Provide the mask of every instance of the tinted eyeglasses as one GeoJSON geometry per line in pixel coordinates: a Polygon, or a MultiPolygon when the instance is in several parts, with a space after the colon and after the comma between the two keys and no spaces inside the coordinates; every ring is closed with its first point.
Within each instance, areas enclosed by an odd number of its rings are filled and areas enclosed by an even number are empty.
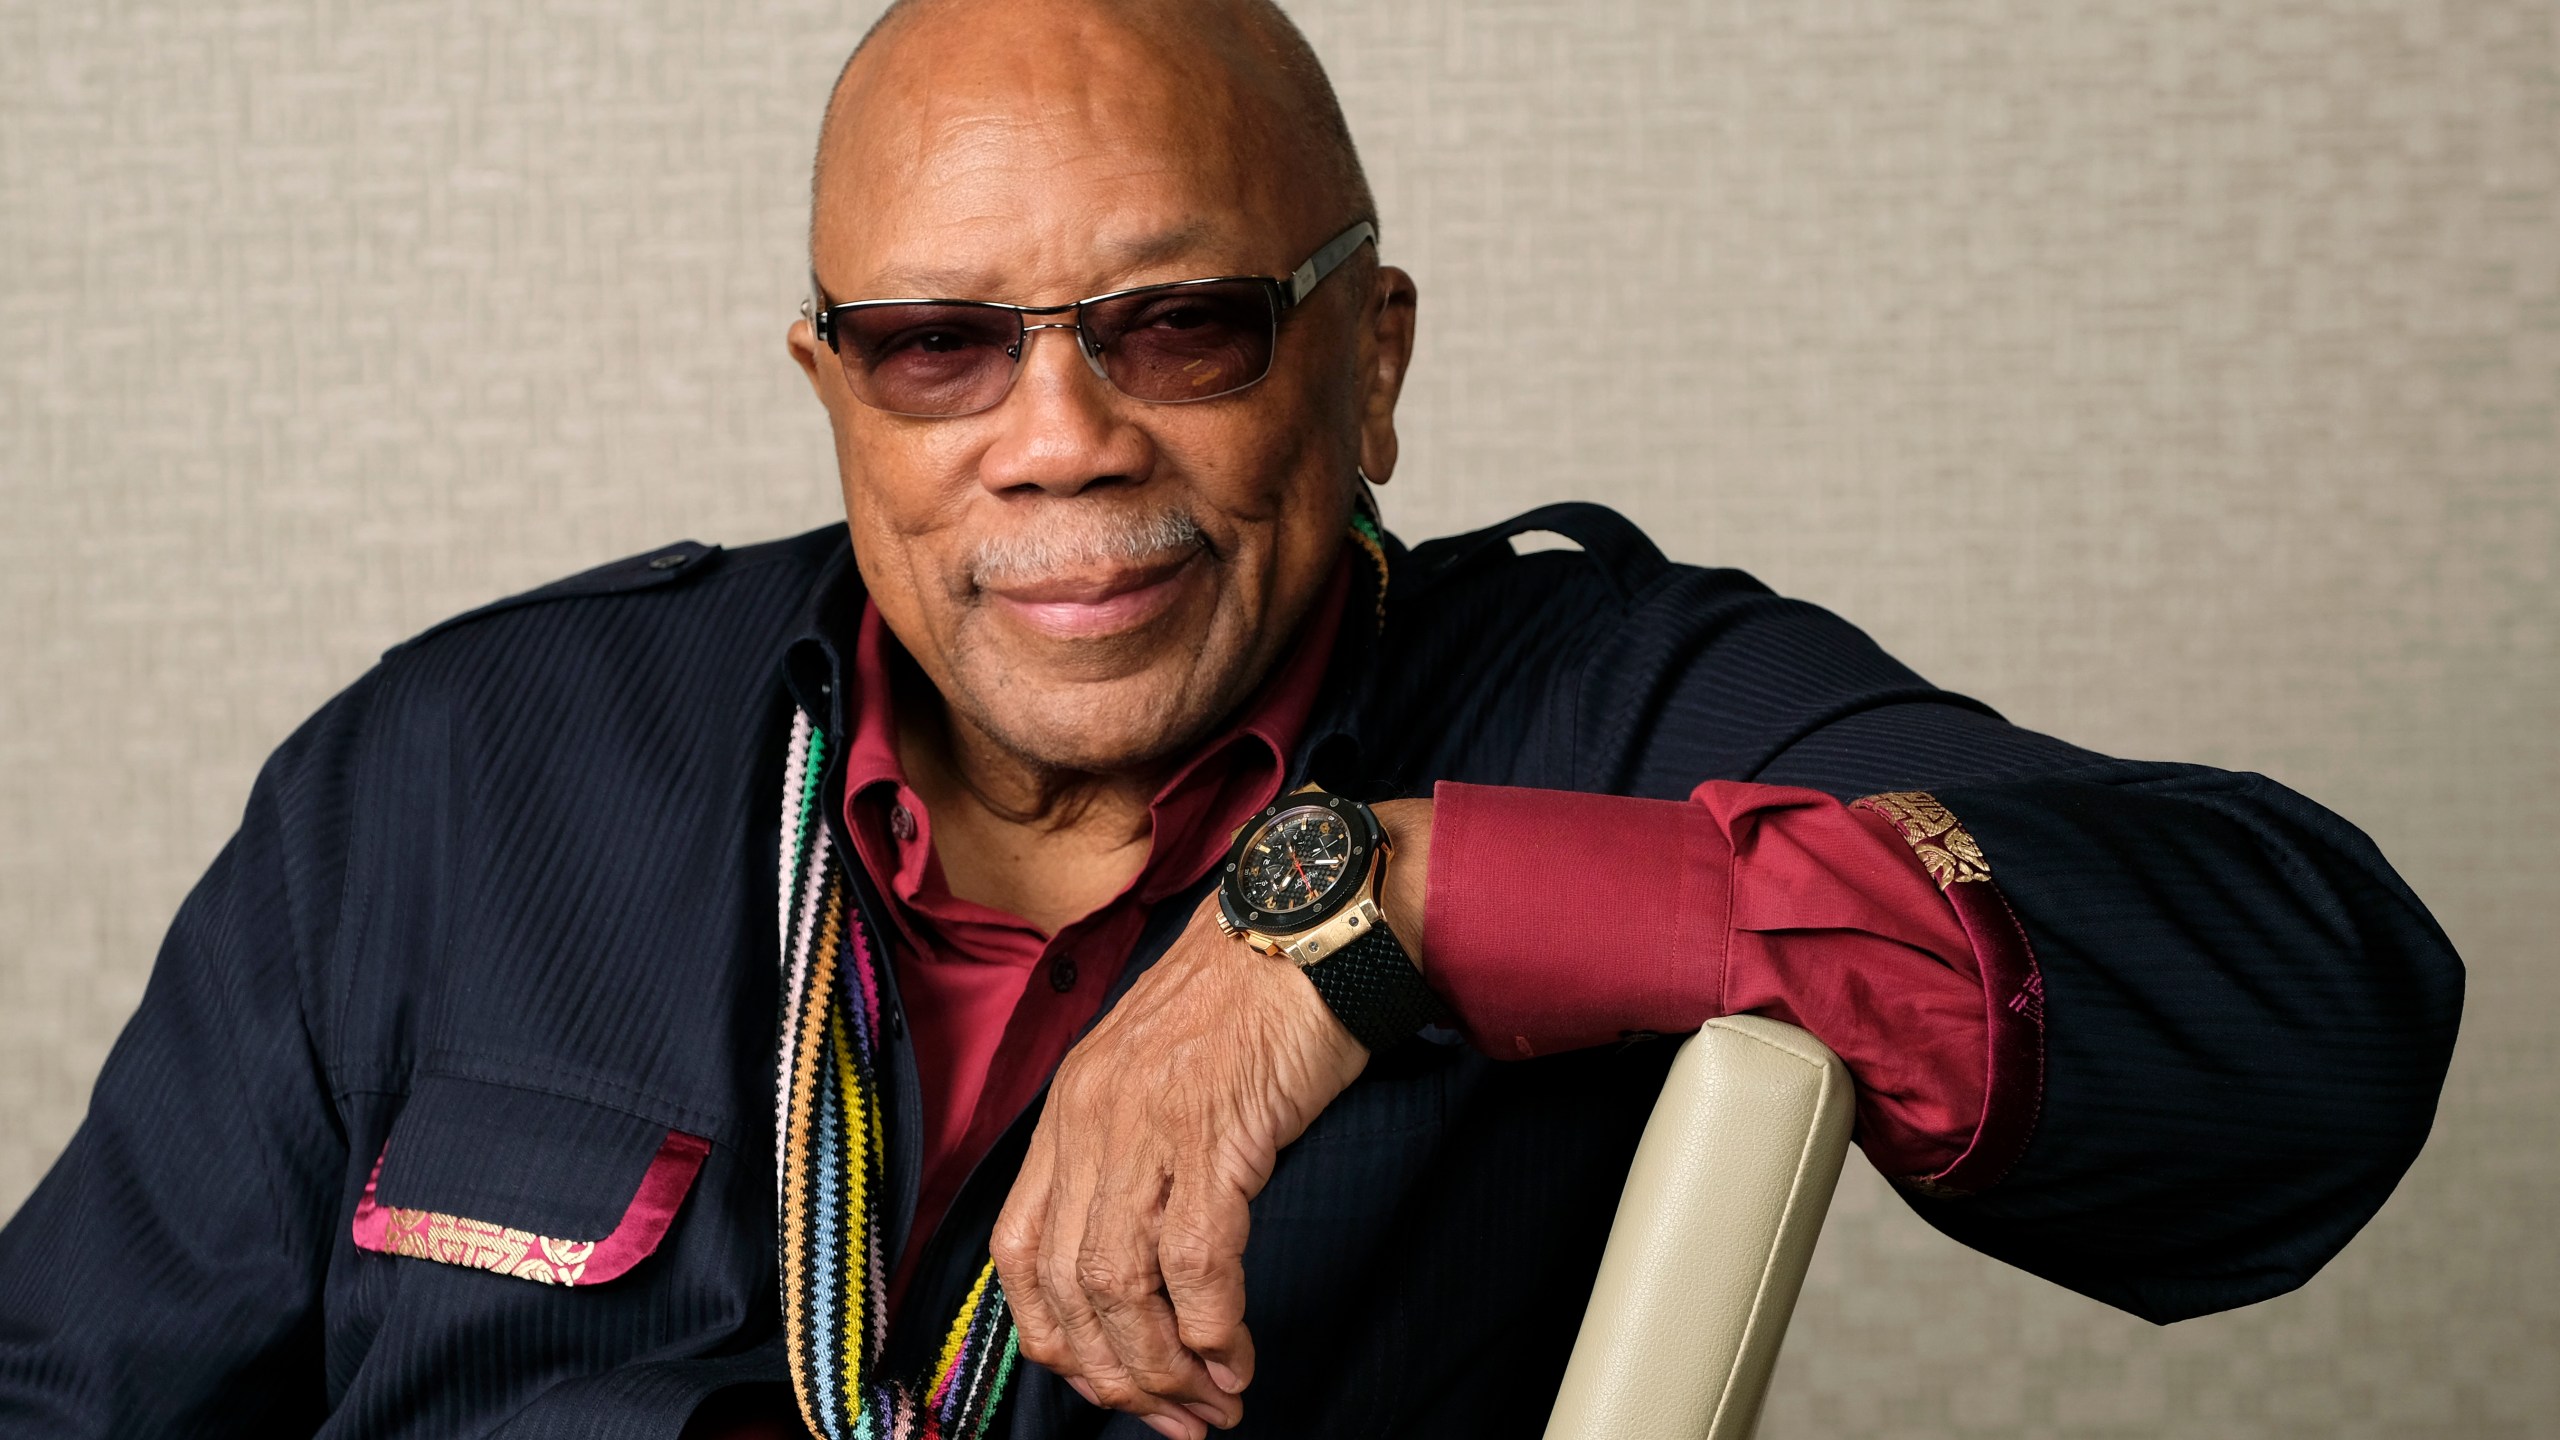
{"type": "Polygon", "coordinates": [[[817,338],[835,352],[855,397],[876,409],[911,417],[959,417],[993,408],[1009,393],[1031,332],[1044,329],[1072,330],[1090,368],[1122,393],[1152,403],[1183,403],[1232,394],[1264,379],[1273,364],[1279,322],[1362,244],[1376,241],[1375,226],[1364,219],[1333,238],[1286,278],[1254,276],[1220,277],[1130,288],[1050,307],[974,301],[893,299],[831,304],[812,275],[812,298],[801,307],[817,338]],[[1033,323],[1030,317],[1069,316],[1033,323]]]}

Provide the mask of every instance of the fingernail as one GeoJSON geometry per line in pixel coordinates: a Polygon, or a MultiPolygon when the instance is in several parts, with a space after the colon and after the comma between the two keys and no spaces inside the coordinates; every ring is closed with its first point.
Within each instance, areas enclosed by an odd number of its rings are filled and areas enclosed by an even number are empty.
{"type": "Polygon", "coordinates": [[[1151,1414],[1142,1418],[1147,1425],[1170,1440],[1190,1440],[1186,1428],[1170,1417],[1160,1414],[1151,1414]]]}
{"type": "Polygon", "coordinates": [[[1197,1417],[1212,1429],[1223,1429],[1230,1423],[1223,1413],[1204,1404],[1196,1402],[1184,1402],[1184,1408],[1197,1417]]]}
{"type": "Polygon", "coordinates": [[[1089,1404],[1099,1406],[1099,1401],[1090,1385],[1080,1377],[1068,1376],[1067,1383],[1089,1404]]]}
{"type": "Polygon", "coordinates": [[[1214,1359],[1205,1362],[1208,1373],[1219,1388],[1230,1394],[1238,1394],[1245,1388],[1244,1384],[1232,1369],[1214,1359]]]}

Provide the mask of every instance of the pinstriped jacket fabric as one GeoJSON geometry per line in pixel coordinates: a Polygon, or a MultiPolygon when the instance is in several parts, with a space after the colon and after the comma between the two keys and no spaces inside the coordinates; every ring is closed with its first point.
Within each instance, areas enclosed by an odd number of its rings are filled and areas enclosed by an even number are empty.
{"type": "MultiPolygon", "coordinates": [[[[775,806],[791,704],[842,725],[839,635],[861,600],[842,530],[741,550],[677,545],[458,618],[398,648],[293,735],[261,773],[240,829],[184,906],[69,1150],[0,1237],[0,1436],[674,1436],[707,1394],[782,1381],[774,1238],[775,806]],[[680,1135],[705,1142],[663,1231],[632,1241],[636,1196],[680,1135]],[[584,1252],[539,1240],[612,1234],[633,1264],[604,1283],[569,1283],[584,1252]],[[360,1211],[416,1245],[359,1247],[360,1211]]],[[[1293,774],[1371,798],[1424,792],[1440,778],[1678,798],[1709,777],[1801,784],[1841,796],[1928,789],[1960,817],[1987,855],[2041,969],[2046,1023],[2033,1131],[2003,1180],[1972,1195],[1908,1197],[1925,1219],[1963,1242],[2113,1305],[2165,1322],[2299,1286],[2375,1212],[2426,1137],[2460,1012],[2462,969],[2421,905],[2352,826],[2261,776],[2108,759],[2010,726],[1979,704],[1932,688],[1839,619],[1729,572],[1674,565],[1610,511],[1558,505],[1477,534],[1392,553],[1384,632],[1357,600],[1293,774]],[[1513,555],[1509,534],[1561,530],[1583,551],[1513,555]]],[[[1261,1361],[1245,1433],[1277,1437],[1535,1435],[1568,1351],[1626,1165],[1670,1050],[1644,1043],[1508,1064],[1430,1037],[1383,1055],[1287,1154],[1254,1209],[1247,1279],[1261,1361]]],[[[972,1177],[938,1234],[906,1234],[917,1174],[914,1072],[893,993],[887,996],[894,1246],[924,1246],[910,1311],[947,1316],[977,1261],[1031,1118],[972,1177]]],[[[997,1421],[1011,1437],[1146,1435],[1032,1368],[997,1421]]],[[[1121,984],[1163,948],[1198,896],[1158,910],[1121,984]]],[[[924,1335],[893,1340],[892,1369],[914,1370],[924,1335]]]]}

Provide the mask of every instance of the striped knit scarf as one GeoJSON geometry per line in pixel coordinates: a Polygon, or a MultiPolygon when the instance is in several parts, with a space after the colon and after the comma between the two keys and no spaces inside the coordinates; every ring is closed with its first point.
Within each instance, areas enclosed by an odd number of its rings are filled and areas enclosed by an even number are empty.
{"type": "Polygon", "coordinates": [[[797,1400],[805,1423],[820,1440],[980,1440],[1018,1361],[1015,1330],[991,1261],[986,1263],[952,1321],[932,1373],[916,1378],[886,1376],[881,1361],[888,1335],[887,1268],[881,1231],[886,1192],[886,1128],[881,1081],[879,954],[853,905],[843,860],[817,810],[826,752],[824,732],[795,710],[786,768],[781,834],[781,928],[786,967],[777,1103],[780,1208],[786,1338],[797,1400]]]}
{"type": "MultiPolygon", "coordinates": [[[[882,1373],[889,1320],[881,1207],[886,1199],[886,1121],[880,1079],[880,951],[866,932],[852,898],[844,860],[818,810],[826,757],[825,732],[795,708],[782,795],[779,922],[785,965],[776,1136],[786,1339],[796,1396],[805,1423],[819,1440],[980,1440],[1004,1395],[1018,1360],[1016,1332],[991,1260],[984,1263],[948,1329],[932,1373],[911,1379],[882,1373]]],[[[1351,522],[1352,539],[1378,569],[1378,621],[1383,626],[1386,558],[1374,516],[1365,507],[1351,522]]]]}

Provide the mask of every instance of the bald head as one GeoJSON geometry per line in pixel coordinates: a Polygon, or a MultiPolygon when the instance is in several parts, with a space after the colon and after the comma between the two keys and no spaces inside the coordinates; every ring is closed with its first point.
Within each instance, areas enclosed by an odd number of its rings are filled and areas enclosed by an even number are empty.
{"type": "Polygon", "coordinates": [[[896,0],[871,27],[844,66],[827,106],[813,171],[811,245],[816,257],[837,211],[899,204],[899,195],[883,192],[879,150],[906,150],[909,163],[893,170],[915,177],[919,122],[990,102],[1024,111],[1121,110],[1119,125],[1100,115],[1082,115],[1089,142],[1217,153],[1233,172],[1259,172],[1285,203],[1335,225],[1375,215],[1375,204],[1339,102],[1311,46],[1273,0],[896,0]]]}

